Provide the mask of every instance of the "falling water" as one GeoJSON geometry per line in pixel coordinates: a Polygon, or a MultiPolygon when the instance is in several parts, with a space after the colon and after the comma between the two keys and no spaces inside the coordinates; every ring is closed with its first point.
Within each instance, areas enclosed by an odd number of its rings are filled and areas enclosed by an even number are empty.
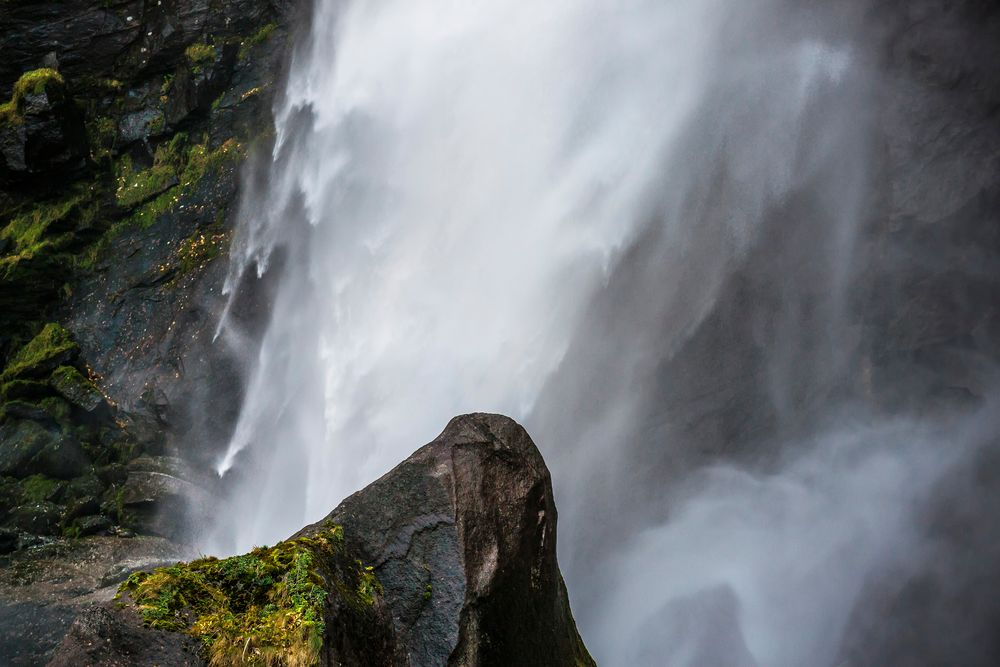
{"type": "MultiPolygon", "coordinates": [[[[812,431],[789,427],[808,397],[838,386],[860,364],[848,290],[869,190],[872,73],[854,32],[860,14],[841,5],[835,13],[768,0],[556,0],[548,3],[318,0],[275,113],[276,139],[266,188],[247,191],[231,266],[230,291],[250,272],[280,271],[281,280],[234,435],[217,467],[235,489],[212,550],[231,551],[284,538],[390,468],[459,413],[484,410],[509,414],[527,424],[553,470],[562,518],[560,553],[583,634],[602,664],[830,665],[862,580],[915,542],[910,510],[963,450],[958,444],[940,455],[922,425],[878,419],[850,402],[823,412],[812,431]],[[746,304],[748,338],[756,331],[770,342],[757,347],[756,376],[773,421],[727,434],[676,429],[678,421],[696,418],[700,375],[740,370],[723,339],[694,369],[679,362],[708,321],[733,300],[742,280],[772,301],[746,304]],[[721,452],[760,446],[767,462],[702,465],[692,453],[708,442],[721,452]]],[[[219,336],[238,336],[237,327],[224,318],[219,336]]]]}

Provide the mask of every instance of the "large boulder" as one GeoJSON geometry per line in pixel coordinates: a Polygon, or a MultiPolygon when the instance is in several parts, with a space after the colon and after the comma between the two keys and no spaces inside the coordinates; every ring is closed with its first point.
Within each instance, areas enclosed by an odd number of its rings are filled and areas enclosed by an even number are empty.
{"type": "Polygon", "coordinates": [[[577,632],[556,558],[556,513],[548,469],[526,431],[513,420],[498,415],[474,414],[454,418],[441,435],[370,486],[347,499],[324,520],[307,527],[284,543],[220,561],[211,558],[131,576],[122,586],[121,602],[94,607],[79,617],[56,654],[53,665],[188,665],[210,657],[220,665],[228,659],[271,660],[268,664],[374,665],[463,665],[576,666],[594,664],[577,632]],[[192,654],[191,636],[202,639],[204,653],[192,654]]]}
{"type": "Polygon", "coordinates": [[[391,610],[398,638],[412,665],[450,664],[459,665],[576,665],[593,663],[576,630],[556,558],[556,513],[550,477],[541,455],[524,428],[511,419],[500,415],[473,414],[453,418],[441,435],[373,484],[348,498],[322,522],[306,528],[299,535],[311,535],[327,522],[343,525],[348,546],[374,567],[391,610]]]}

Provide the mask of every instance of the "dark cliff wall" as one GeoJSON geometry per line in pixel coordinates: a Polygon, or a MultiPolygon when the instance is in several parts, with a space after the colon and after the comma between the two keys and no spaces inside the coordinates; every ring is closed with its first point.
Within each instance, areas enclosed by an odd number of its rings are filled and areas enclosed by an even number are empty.
{"type": "MultiPolygon", "coordinates": [[[[242,165],[249,154],[270,142],[270,106],[280,79],[293,17],[290,3],[263,1],[31,2],[12,0],[0,7],[0,98],[10,100],[0,106],[0,446],[0,531],[4,550],[29,544],[42,535],[138,530],[179,538],[187,510],[204,510],[211,481],[199,473],[236,417],[241,376],[235,356],[211,344],[222,288],[242,165]],[[72,451],[73,469],[48,463],[72,451]]],[[[262,292],[251,289],[238,307],[253,321],[262,292]]]]}

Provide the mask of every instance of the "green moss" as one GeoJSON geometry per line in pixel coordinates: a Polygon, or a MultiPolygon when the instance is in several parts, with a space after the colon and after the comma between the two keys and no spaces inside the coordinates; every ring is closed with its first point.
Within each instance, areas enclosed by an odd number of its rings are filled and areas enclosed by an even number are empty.
{"type": "Polygon", "coordinates": [[[357,589],[358,597],[363,603],[370,606],[374,604],[375,596],[382,593],[381,586],[374,573],[372,566],[364,566],[360,560],[356,560],[356,564],[358,568],[358,585],[357,589]]]}
{"type": "Polygon", "coordinates": [[[201,43],[196,43],[187,47],[185,53],[193,72],[198,73],[202,70],[204,66],[210,64],[216,60],[216,50],[213,45],[201,43]]]}
{"type": "Polygon", "coordinates": [[[0,385],[0,397],[4,400],[10,400],[25,399],[29,400],[42,397],[50,393],[50,389],[47,383],[29,380],[12,380],[0,385]]]}
{"type": "MultiPolygon", "coordinates": [[[[317,665],[321,653],[325,628],[324,614],[331,574],[327,564],[343,555],[343,529],[339,526],[330,526],[314,536],[287,541],[270,548],[259,547],[247,554],[222,560],[208,558],[131,576],[118,590],[131,596],[147,626],[163,630],[184,632],[200,639],[210,665],[317,665]]],[[[355,573],[358,601],[371,606],[378,583],[371,570],[360,565],[355,573]]],[[[345,583],[334,587],[339,592],[345,583]]]]}
{"type": "Polygon", "coordinates": [[[60,366],[54,370],[49,379],[50,385],[63,396],[73,403],[86,409],[91,409],[104,402],[104,396],[94,382],[84,376],[75,368],[71,366],[60,366]]]}
{"type": "MultiPolygon", "coordinates": [[[[21,293],[20,299],[39,298],[39,294],[29,294],[44,285],[49,292],[56,291],[66,283],[65,276],[74,263],[73,255],[88,241],[87,233],[95,229],[101,210],[100,197],[103,191],[98,183],[81,183],[57,199],[27,201],[0,232],[0,236],[11,241],[12,253],[0,258],[0,285],[10,291],[10,299],[21,293]]],[[[4,298],[0,295],[0,309],[4,298]]]]}
{"type": "Polygon", "coordinates": [[[67,219],[74,209],[84,198],[78,194],[73,194],[67,198],[48,202],[36,202],[30,210],[15,217],[0,232],[0,236],[12,242],[18,253],[33,253],[38,251],[44,242],[43,237],[54,224],[67,219]]]}
{"type": "Polygon", "coordinates": [[[207,263],[219,255],[228,245],[229,234],[219,226],[214,225],[208,229],[194,233],[180,244],[177,251],[177,262],[182,275],[196,269],[204,267],[207,263]]]}
{"type": "Polygon", "coordinates": [[[35,70],[24,72],[14,86],[11,99],[7,102],[0,105],[0,124],[16,123],[21,121],[21,114],[24,98],[29,95],[37,95],[47,91],[48,86],[53,84],[64,85],[63,77],[55,70],[50,68],[41,68],[35,70]]]}
{"type": "Polygon", "coordinates": [[[40,474],[36,474],[24,479],[21,484],[23,499],[28,502],[42,502],[50,499],[60,485],[59,481],[40,474]]]}
{"type": "Polygon", "coordinates": [[[117,180],[116,199],[119,205],[128,208],[141,204],[156,195],[173,186],[176,182],[176,175],[172,166],[155,163],[152,167],[142,170],[134,170],[132,160],[126,155],[119,162],[117,180]]]}
{"type": "Polygon", "coordinates": [[[111,155],[117,138],[117,124],[114,118],[106,116],[97,116],[87,120],[85,124],[92,159],[97,160],[111,155]]]}
{"type": "Polygon", "coordinates": [[[42,331],[16,353],[4,371],[0,376],[0,380],[9,380],[25,375],[47,374],[53,366],[75,354],[78,349],[69,332],[58,324],[49,322],[42,331]]]}
{"type": "Polygon", "coordinates": [[[38,95],[44,92],[49,85],[53,83],[64,84],[64,79],[56,70],[49,68],[41,68],[24,73],[15,84],[14,89],[13,98],[16,99],[22,98],[30,94],[38,95]]]}
{"type": "Polygon", "coordinates": [[[246,60],[254,47],[270,39],[277,26],[273,23],[269,23],[262,27],[258,32],[242,41],[239,52],[238,57],[241,61],[246,60]]]}

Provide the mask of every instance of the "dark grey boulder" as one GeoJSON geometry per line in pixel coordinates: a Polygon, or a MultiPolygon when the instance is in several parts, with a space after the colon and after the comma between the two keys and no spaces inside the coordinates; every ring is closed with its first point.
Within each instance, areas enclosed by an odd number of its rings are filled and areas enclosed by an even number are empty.
{"type": "Polygon", "coordinates": [[[7,523],[16,528],[27,533],[44,535],[54,532],[59,525],[62,515],[62,508],[55,504],[47,501],[40,501],[27,503],[14,509],[11,513],[7,523]]]}
{"type": "Polygon", "coordinates": [[[54,428],[48,428],[34,421],[11,419],[0,426],[0,474],[18,477],[24,477],[34,474],[41,474],[60,479],[70,479],[82,474],[87,464],[86,458],[78,441],[73,437],[54,428]]]}
{"type": "MultiPolygon", "coordinates": [[[[442,434],[377,481],[346,500],[323,521],[305,528],[293,538],[321,537],[336,523],[343,527],[344,551],[319,567],[327,587],[328,618],[321,664],[343,666],[396,665],[417,667],[447,665],[456,666],[585,667],[594,663],[578,635],[556,559],[556,515],[549,472],[528,434],[513,420],[498,415],[474,414],[454,418],[442,434]],[[379,583],[372,607],[359,616],[341,575],[355,563],[372,566],[379,583]]],[[[167,633],[146,629],[126,596],[122,605],[111,602],[86,610],[76,621],[49,665],[157,665],[164,667],[202,664],[193,639],[184,633],[167,633]]]]}
{"type": "Polygon", "coordinates": [[[298,536],[316,533],[328,521],[343,525],[347,543],[364,562],[373,564],[392,612],[397,637],[411,665],[518,665],[523,667],[594,664],[577,632],[556,558],[556,512],[549,473],[539,452],[526,431],[511,418],[489,414],[471,414],[454,418],[438,437],[374,483],[347,499],[323,521],[302,530],[298,536]]]}
{"type": "Polygon", "coordinates": [[[75,368],[71,366],[60,366],[52,374],[49,380],[50,385],[64,398],[71,404],[87,413],[96,417],[106,417],[109,413],[109,407],[105,398],[95,384],[87,379],[75,368]]]}
{"type": "Polygon", "coordinates": [[[76,107],[62,80],[52,79],[37,91],[32,91],[16,102],[18,106],[16,121],[3,123],[0,127],[0,171],[12,174],[48,173],[82,166],[88,151],[83,113],[76,107]]]}

